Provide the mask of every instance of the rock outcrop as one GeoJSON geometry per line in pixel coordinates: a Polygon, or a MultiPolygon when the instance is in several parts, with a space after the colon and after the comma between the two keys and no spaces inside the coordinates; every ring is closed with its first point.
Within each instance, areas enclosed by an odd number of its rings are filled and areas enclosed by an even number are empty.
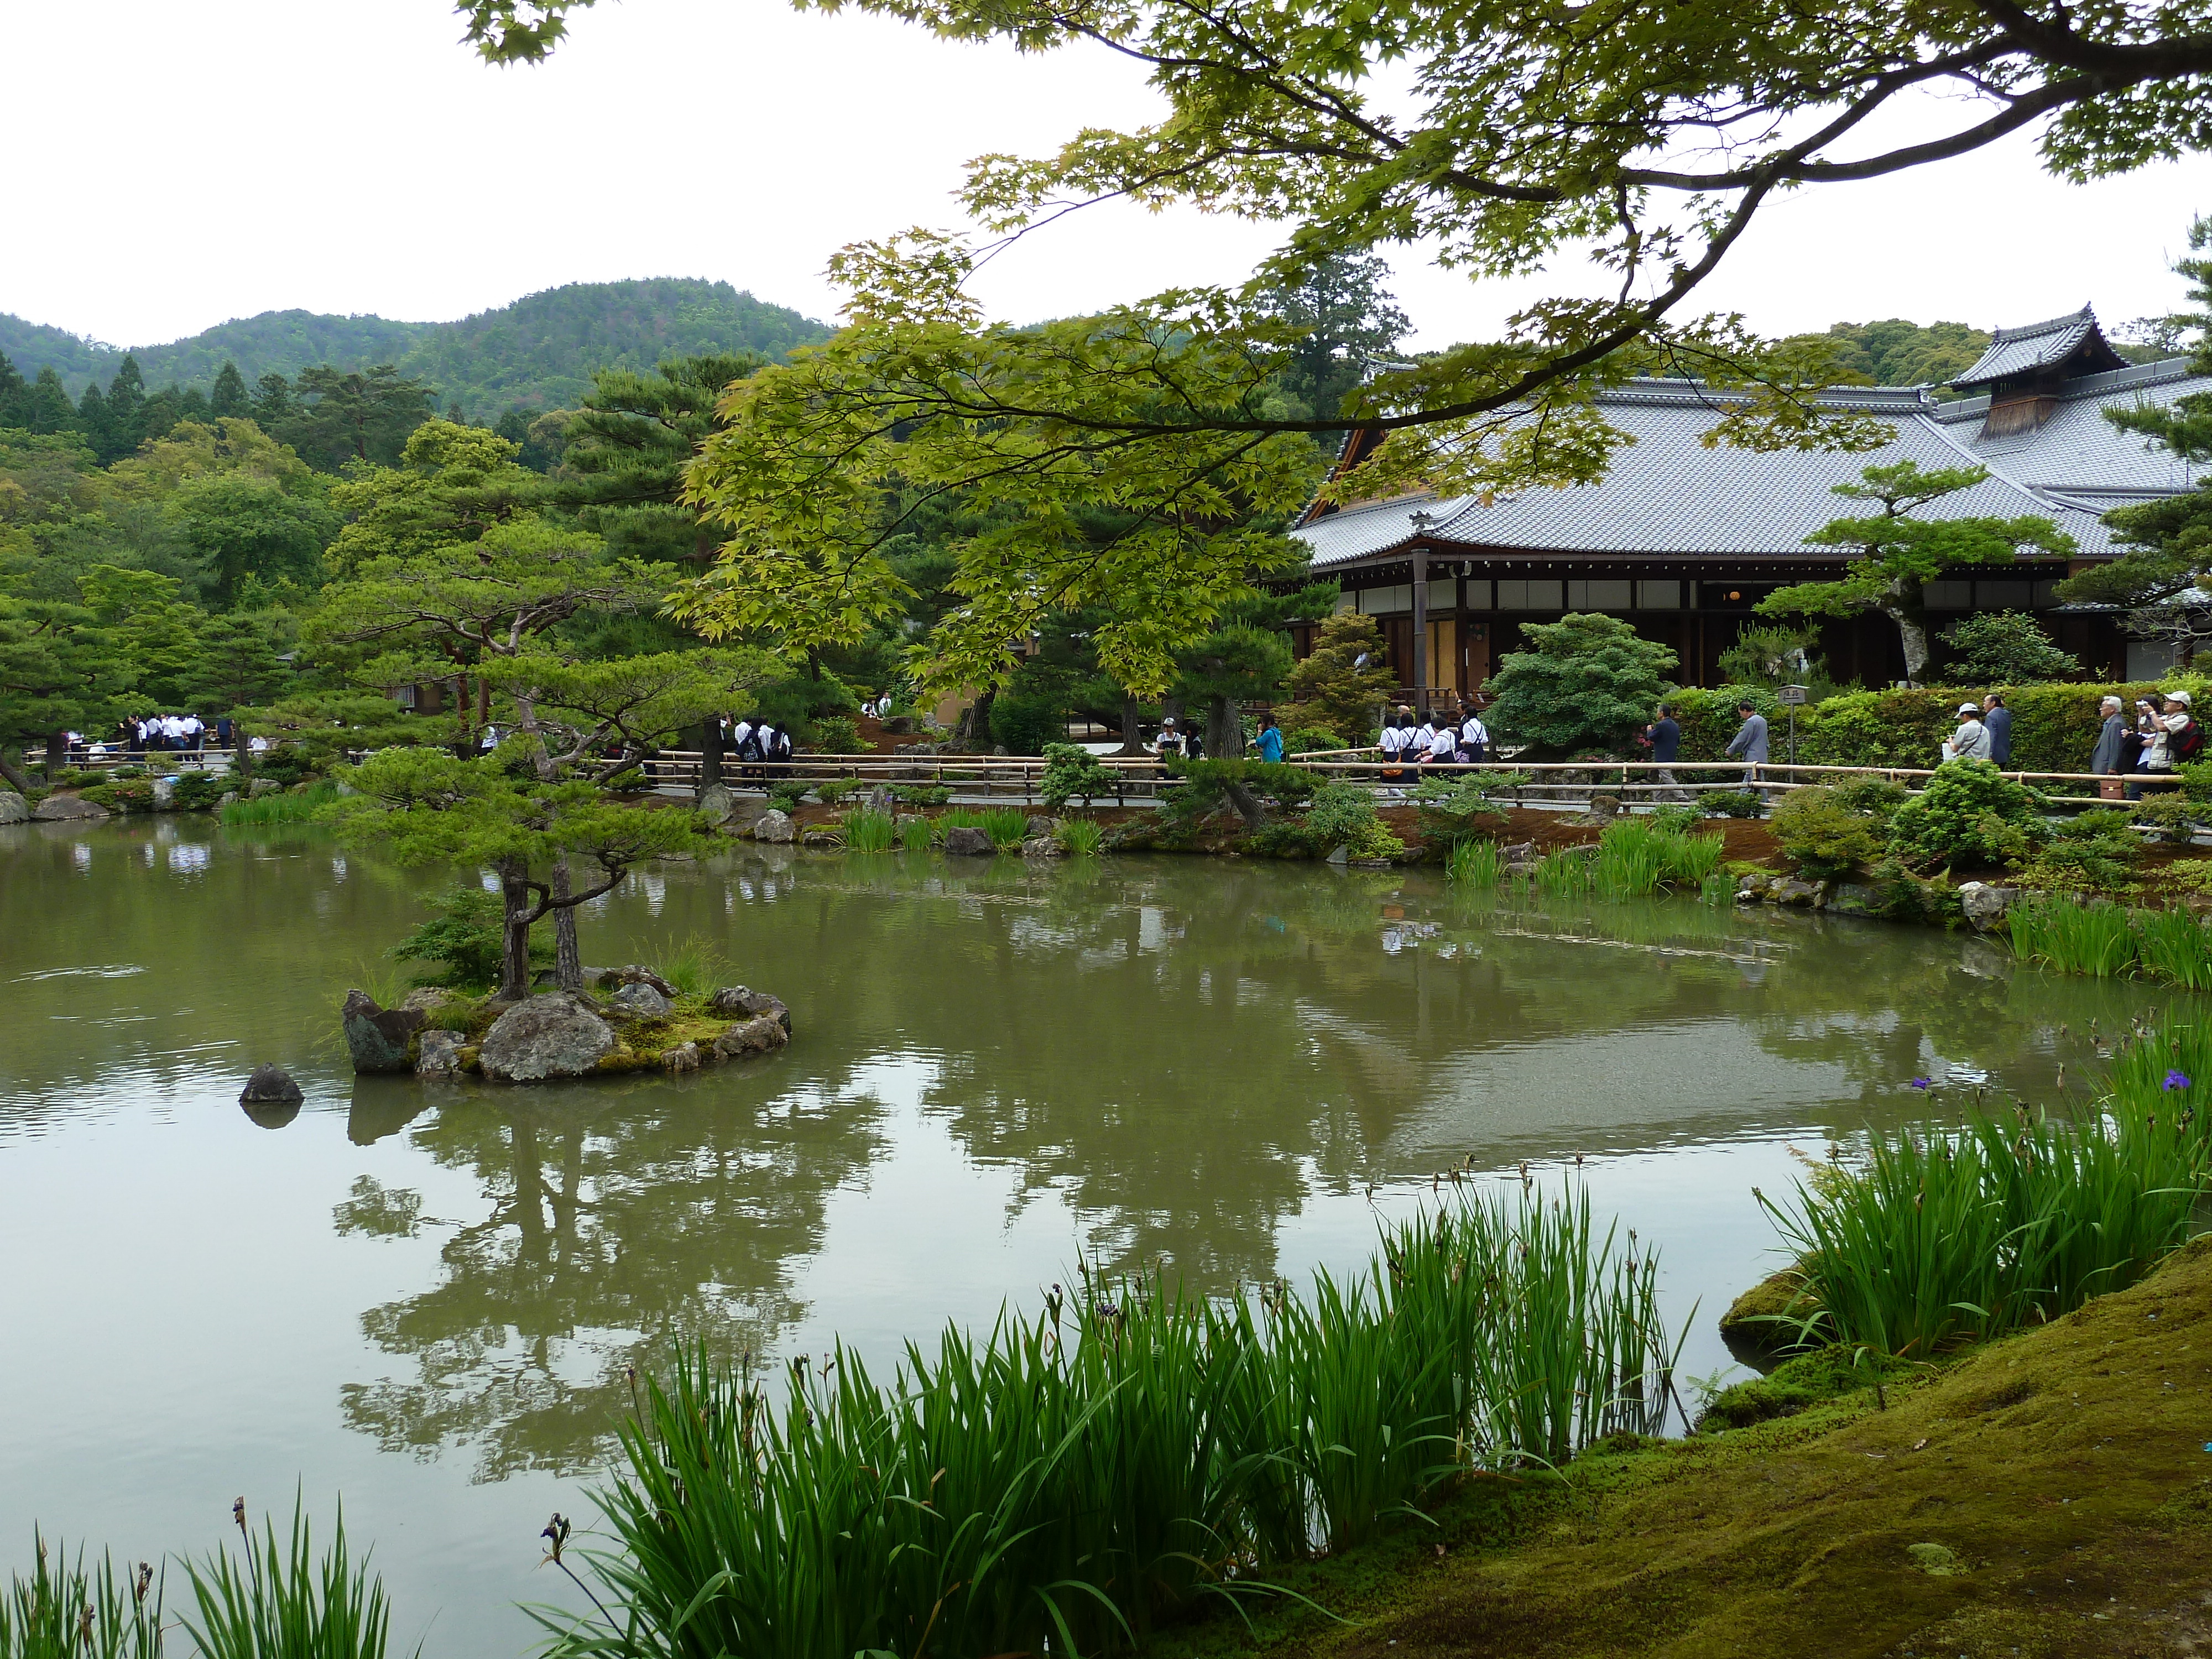
{"type": "Polygon", "coordinates": [[[718,990],[709,1002],[709,1012],[720,1018],[744,1020],[768,1015],[775,1018],[787,1036],[793,1027],[788,1007],[778,997],[739,985],[718,990]]]}
{"type": "Polygon", "coordinates": [[[966,856],[991,856],[995,850],[988,836],[980,827],[961,826],[945,830],[944,844],[947,854],[966,856]]]}
{"type": "Polygon", "coordinates": [[[740,1060],[772,1052],[788,1044],[790,1035],[775,1016],[764,1013],[732,1026],[712,1045],[714,1056],[720,1060],[740,1060]]]}
{"type": "Polygon", "coordinates": [[[661,1019],[666,1017],[672,1007],[670,1000],[651,984],[641,981],[625,984],[608,1000],[614,1010],[642,1020],[661,1019]]]}
{"type": "Polygon", "coordinates": [[[699,1071],[702,1062],[700,1051],[696,1042],[687,1042],[664,1051],[661,1056],[661,1064],[671,1074],[699,1071]]]}
{"type": "Polygon", "coordinates": [[[506,1081],[527,1082],[588,1074],[615,1045],[614,1032],[605,1019],[581,1000],[557,991],[519,1003],[501,1013],[486,1034],[478,1051],[479,1066],[484,1075],[506,1081]]]}
{"type": "Polygon", "coordinates": [[[441,1029],[425,1029],[418,1037],[415,1071],[418,1077],[438,1079],[459,1078],[464,1069],[459,1052],[464,1040],[461,1033],[441,1029]]]}
{"type": "Polygon", "coordinates": [[[1972,881],[1961,884],[1958,890],[1960,907],[1966,920],[1978,932],[1991,931],[2002,923],[2007,911],[2020,900],[2021,890],[1972,881]]]}
{"type": "Polygon", "coordinates": [[[727,824],[735,812],[736,799],[734,793],[725,785],[718,783],[708,787],[700,793],[696,805],[697,812],[712,824],[719,828],[727,824]]]}
{"type": "Polygon", "coordinates": [[[106,819],[111,815],[108,810],[96,803],[76,796],[53,795],[40,802],[31,814],[32,820],[40,822],[90,821],[106,819]]]}
{"type": "Polygon", "coordinates": [[[418,1008],[383,1009],[362,990],[349,990],[342,1012],[344,1033],[354,1067],[357,1073],[405,1073],[414,1069],[410,1041],[425,1022],[425,1013],[418,1008]]]}
{"type": "Polygon", "coordinates": [[[794,840],[795,833],[792,818],[788,813],[777,810],[771,810],[763,813],[752,827],[752,838],[762,842],[787,844],[794,840]]]}
{"type": "Polygon", "coordinates": [[[254,1069],[239,1098],[240,1105],[277,1104],[298,1105],[303,1101],[303,1094],[298,1085],[286,1072],[271,1063],[265,1063],[254,1069]]]}
{"type": "Polygon", "coordinates": [[[14,824],[30,821],[32,815],[30,805],[23,795],[9,791],[0,791],[0,824],[14,824]]]}

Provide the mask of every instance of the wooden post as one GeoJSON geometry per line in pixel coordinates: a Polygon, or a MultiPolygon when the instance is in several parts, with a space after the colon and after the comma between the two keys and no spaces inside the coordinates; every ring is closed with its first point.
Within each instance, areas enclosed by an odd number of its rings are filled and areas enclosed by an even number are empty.
{"type": "Polygon", "coordinates": [[[1415,512],[1411,518],[1416,538],[1412,549],[1412,593],[1413,617],[1412,679],[1416,705],[1425,710],[1425,700],[1422,694],[1428,684],[1427,665],[1427,547],[1425,538],[1432,519],[1426,512],[1415,512]]]}

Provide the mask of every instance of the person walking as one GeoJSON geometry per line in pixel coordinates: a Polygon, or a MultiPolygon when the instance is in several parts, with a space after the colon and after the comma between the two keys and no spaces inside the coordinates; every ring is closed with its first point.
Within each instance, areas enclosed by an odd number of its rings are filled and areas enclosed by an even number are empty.
{"type": "Polygon", "coordinates": [[[1739,702],[1736,711],[1743,722],[1724,750],[1726,757],[1742,759],[1747,764],[1742,783],[1748,788],[1756,785],[1757,768],[1769,760],[1768,723],[1750,701],[1739,702]]]}
{"type": "Polygon", "coordinates": [[[1285,751],[1284,738],[1273,714],[1262,715],[1257,745],[1261,759],[1267,763],[1279,763],[1283,761],[1285,751]]]}
{"type": "Polygon", "coordinates": [[[2109,799],[2120,799],[2123,787],[2116,779],[2125,771],[2130,732],[2121,697],[2107,695],[2100,702],[2101,724],[2088,769],[2098,778],[2100,797],[2109,799]]]}
{"type": "Polygon", "coordinates": [[[1951,738],[1943,745],[1942,760],[1990,758],[1990,737],[1987,727],[1980,718],[1982,712],[1980,705],[1969,702],[1960,705],[1956,714],[1960,723],[1951,738]]]}
{"type": "Polygon", "coordinates": [[[1656,798],[1672,801],[1686,800],[1687,795],[1680,787],[1671,767],[1678,757],[1680,739],[1680,729],[1671,704],[1659,704],[1655,719],[1646,730],[1651,759],[1657,768],[1654,775],[1658,787],[1656,798]]]}
{"type": "Polygon", "coordinates": [[[2008,766],[2011,759],[2011,736],[2013,715],[2000,693],[1991,691],[1984,699],[1982,722],[1989,735],[1989,758],[2002,769],[2008,766]]]}

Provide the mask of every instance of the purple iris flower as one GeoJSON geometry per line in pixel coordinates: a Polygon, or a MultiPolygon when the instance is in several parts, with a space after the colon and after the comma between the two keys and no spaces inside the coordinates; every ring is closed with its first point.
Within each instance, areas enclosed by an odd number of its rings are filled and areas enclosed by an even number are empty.
{"type": "Polygon", "coordinates": [[[1931,1085],[1931,1079],[1923,1077],[1911,1079],[1909,1086],[1917,1090],[1927,1091],[1931,1085]]]}
{"type": "Polygon", "coordinates": [[[2187,1089],[2192,1086],[2192,1080],[2185,1073],[2178,1069],[2170,1069],[2165,1077],[2163,1085],[2164,1091],[2170,1091],[2187,1089]]]}

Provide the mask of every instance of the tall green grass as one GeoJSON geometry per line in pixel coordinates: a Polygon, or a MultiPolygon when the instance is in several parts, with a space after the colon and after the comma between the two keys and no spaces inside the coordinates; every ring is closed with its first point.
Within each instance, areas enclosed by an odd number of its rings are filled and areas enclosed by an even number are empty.
{"type": "Polygon", "coordinates": [[[931,846],[933,836],[933,824],[926,817],[917,814],[908,817],[897,826],[900,846],[908,852],[927,852],[931,846]]]}
{"type": "Polygon", "coordinates": [[[2102,901],[2084,904],[2063,897],[2053,896],[2017,904],[2006,914],[2006,925],[2015,952],[2021,958],[2066,973],[2108,977],[2127,973],[2136,965],[2141,944],[2125,908],[2102,901]]]}
{"type": "Polygon", "coordinates": [[[2166,910],[2137,912],[2136,923],[2140,934],[2139,959],[2151,975],[2191,990],[2212,990],[2212,933],[2193,913],[2179,908],[2166,910]]]}
{"type": "Polygon", "coordinates": [[[843,843],[846,851],[858,853],[878,853],[889,851],[896,844],[896,825],[889,813],[860,807],[848,812],[842,817],[843,843]]]}
{"type": "Polygon", "coordinates": [[[157,1659],[161,1652],[162,1582],[152,1565],[143,1563],[118,1578],[112,1559],[104,1555],[96,1569],[87,1566],[81,1549],[73,1565],[64,1549],[53,1552],[60,1559],[51,1559],[46,1539],[34,1531],[35,1564],[31,1577],[15,1576],[0,1605],[0,1659],[157,1659]]]}
{"type": "Polygon", "coordinates": [[[1534,890],[1548,897],[1565,898],[1580,896],[1589,892],[1593,885],[1593,861],[1585,850],[1570,848],[1541,855],[1531,867],[1528,880],[1534,890]]]}
{"type": "Polygon", "coordinates": [[[1054,830],[1054,839],[1064,851],[1074,856],[1094,855],[1102,850],[1105,833],[1104,826],[1096,820],[1070,817],[1059,820],[1054,830]]]}
{"type": "Polygon", "coordinates": [[[1692,833],[1642,818],[1620,818],[1607,826],[1601,834],[1591,874],[1596,890],[1613,897],[1644,897],[1678,887],[1698,888],[1717,870],[1723,853],[1720,838],[1692,833]]]}
{"type": "Polygon", "coordinates": [[[366,1556],[357,1565],[350,1562],[341,1509],[329,1548],[318,1559],[305,1514],[296,1501],[288,1544],[281,1546],[272,1519],[266,1521],[264,1538],[254,1538],[240,1514],[243,1559],[234,1563],[227,1549],[219,1549],[204,1563],[187,1560],[195,1609],[179,1620],[204,1659],[383,1659],[388,1646],[391,1609],[380,1577],[372,1577],[366,1556]]]}
{"type": "Polygon", "coordinates": [[[297,793],[272,792],[256,798],[234,801],[220,808],[220,822],[226,827],[251,827],[311,822],[319,809],[337,798],[337,783],[324,779],[297,793]]]}
{"type": "Polygon", "coordinates": [[[1445,859],[1446,879],[1454,884],[1479,889],[1493,889],[1504,880],[1504,865],[1495,841],[1469,838],[1454,842],[1445,859]]]}
{"type": "Polygon", "coordinates": [[[656,971],[682,995],[703,996],[733,982],[734,969],[712,941],[696,933],[662,951],[656,971]]]}
{"type": "Polygon", "coordinates": [[[560,1656],[775,1654],[781,1659],[851,1659],[855,1654],[1070,1654],[1131,1648],[1199,1602],[1268,1594],[1268,1570],[1376,1535],[1443,1482],[1471,1468],[1559,1462],[1578,1443],[1620,1427],[1653,1429],[1669,1408],[1674,1358],[1655,1308],[1656,1265],[1593,1238],[1586,1200],[1548,1204],[1470,1200],[1386,1231],[1382,1258],[1356,1279],[1211,1303],[1164,1283],[1091,1277],[1033,1318],[1007,1312],[981,1341],[950,1329],[929,1354],[913,1345],[888,1386],[842,1348],[819,1370],[793,1362],[779,1409],[752,1371],[684,1353],[623,1435],[628,1468],[602,1500],[618,1549],[592,1557],[611,1620],[542,1612],[560,1656]]]}
{"type": "Polygon", "coordinates": [[[2190,1233],[2191,1212],[2208,1175],[2203,1127],[2184,1109],[2144,1109],[2116,1090],[2109,1113],[2075,1119],[1974,1111],[1955,1133],[1931,1126],[1873,1137],[1862,1167],[1801,1189],[1795,1202],[1780,1205],[1758,1195],[1808,1274],[1802,1316],[1808,1334],[1917,1358],[2059,1316],[2092,1296],[2125,1287],[2190,1233]]]}

